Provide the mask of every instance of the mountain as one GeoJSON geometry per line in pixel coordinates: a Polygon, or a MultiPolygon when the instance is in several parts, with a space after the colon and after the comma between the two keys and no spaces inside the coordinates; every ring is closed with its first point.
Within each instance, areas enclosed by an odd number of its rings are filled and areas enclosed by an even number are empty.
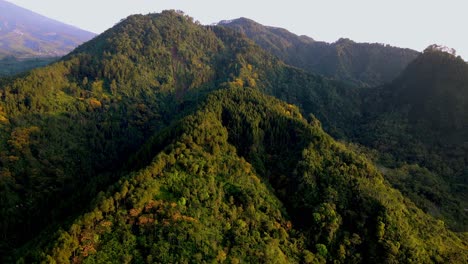
{"type": "Polygon", "coordinates": [[[0,0],[0,59],[9,56],[20,58],[43,57],[52,57],[63,56],[80,44],[93,38],[95,34],[77,28],[45,17],[23,8],[17,6],[4,0],[0,0]]]}
{"type": "MultiPolygon", "coordinates": [[[[356,90],[348,90],[346,95],[342,92],[333,98],[348,98],[342,101],[347,105],[339,103],[327,109],[340,115],[330,117],[330,111],[317,117],[324,125],[324,129],[335,137],[359,144],[367,149],[358,147],[357,151],[362,151],[378,164],[387,179],[393,186],[401,191],[427,213],[444,220],[452,229],[466,231],[468,226],[467,203],[468,153],[467,144],[468,140],[467,77],[466,63],[460,58],[453,55],[449,49],[431,46],[421,54],[414,51],[375,44],[356,43],[345,38],[331,44],[316,41],[307,37],[295,35],[284,29],[264,26],[248,19],[242,18],[234,20],[219,22],[220,26],[232,28],[253,40],[260,46],[290,64],[303,69],[308,72],[314,72],[351,83],[365,89],[356,90]]],[[[302,107],[305,113],[317,113],[317,109],[305,109],[303,104],[293,101],[289,101],[302,107]]]]}
{"type": "Polygon", "coordinates": [[[301,68],[309,72],[317,73],[332,78],[343,81],[347,81],[359,86],[366,86],[371,87],[387,83],[391,81],[398,76],[401,72],[411,61],[417,57],[419,53],[413,50],[394,47],[380,44],[358,43],[343,38],[333,43],[328,43],[314,40],[305,36],[298,36],[284,29],[265,26],[246,18],[240,18],[235,20],[225,21],[221,21],[219,25],[231,28],[243,33],[263,48],[275,55],[288,64],[301,68]]]}
{"type": "Polygon", "coordinates": [[[423,209],[447,216],[446,220],[457,229],[466,231],[468,214],[464,208],[468,208],[468,186],[466,182],[468,175],[468,99],[468,64],[458,57],[430,46],[404,70],[402,74],[390,84],[377,88],[364,91],[362,128],[356,130],[355,141],[393,156],[397,163],[419,164],[418,168],[403,166],[403,171],[392,172],[397,185],[407,185],[403,189],[412,194],[423,209]],[[430,172],[419,167],[429,168],[430,172]]]}
{"type": "Polygon", "coordinates": [[[414,203],[388,184],[373,163],[327,135],[322,128],[337,132],[353,126],[361,115],[360,89],[288,66],[256,45],[243,35],[225,27],[202,26],[180,12],[166,11],[159,14],[131,16],[51,65],[31,71],[24,76],[0,80],[0,252],[4,262],[100,263],[105,262],[263,262],[297,263],[330,262],[414,262],[465,263],[467,238],[449,230],[443,222],[420,210],[414,203]]]}
{"type": "Polygon", "coordinates": [[[420,56],[408,66],[401,76],[384,89],[389,91],[392,97],[387,102],[386,108],[389,110],[407,108],[407,113],[409,121],[421,130],[427,130],[436,133],[435,135],[426,134],[425,141],[438,139],[441,144],[449,144],[453,142],[459,142],[464,139],[468,139],[468,102],[468,64],[460,58],[446,52],[441,51],[431,46],[420,56]]]}
{"type": "MultiPolygon", "coordinates": [[[[61,223],[68,217],[83,211],[97,194],[132,169],[124,166],[125,162],[151,135],[163,129],[182,116],[189,114],[211,91],[236,86],[252,87],[302,105],[309,111],[314,111],[319,118],[339,106],[349,106],[340,94],[347,94],[353,88],[289,67],[264,51],[246,38],[231,30],[217,27],[203,27],[193,23],[192,19],[174,12],[166,12],[147,16],[132,16],[89,42],[82,45],[58,62],[44,68],[33,70],[24,77],[0,80],[0,150],[1,176],[0,211],[3,242],[0,246],[5,251],[15,248],[29,240],[51,225],[61,223]]],[[[341,112],[334,111],[331,119],[340,120],[341,112]]]]}

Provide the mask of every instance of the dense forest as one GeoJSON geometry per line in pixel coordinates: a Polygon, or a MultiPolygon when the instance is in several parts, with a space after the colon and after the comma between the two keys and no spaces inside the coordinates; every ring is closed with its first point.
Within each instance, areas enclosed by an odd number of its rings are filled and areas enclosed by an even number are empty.
{"type": "Polygon", "coordinates": [[[388,179],[401,187],[402,191],[409,194],[419,200],[418,205],[436,215],[443,215],[448,223],[457,230],[466,231],[468,226],[468,214],[464,209],[468,207],[467,186],[468,173],[468,65],[460,58],[430,47],[425,52],[411,63],[400,76],[388,85],[363,92],[363,105],[368,111],[364,111],[361,128],[355,131],[354,140],[379,151],[379,159],[382,166],[393,168],[401,167],[388,179]]]}
{"type": "MultiPolygon", "coordinates": [[[[420,55],[415,51],[376,44],[356,43],[347,39],[342,39],[332,44],[316,41],[305,36],[298,36],[284,29],[264,26],[246,18],[241,18],[236,20],[219,22],[220,26],[232,28],[248,37],[260,46],[288,63],[311,73],[319,73],[343,81],[350,82],[360,88],[352,90],[347,89],[346,106],[330,108],[341,113],[341,118],[329,116],[330,112],[318,117],[322,122],[326,131],[336,137],[348,141],[361,144],[357,149],[364,152],[379,165],[386,178],[427,212],[446,221],[453,228],[460,231],[466,231],[468,226],[467,204],[468,150],[468,103],[468,65],[460,58],[441,50],[435,45],[430,46],[420,55]]],[[[300,106],[307,113],[317,113],[317,109],[307,109],[298,102],[289,98],[279,97],[300,106]]]]}
{"type": "MultiPolygon", "coordinates": [[[[306,263],[412,262],[465,263],[468,257],[466,233],[451,230],[466,231],[466,215],[454,213],[461,209],[466,176],[466,149],[457,150],[465,158],[441,168],[435,157],[451,161],[452,154],[442,145],[432,153],[435,137],[418,137],[426,123],[401,122],[414,117],[411,111],[398,112],[392,109],[397,104],[377,104],[379,98],[398,100],[410,84],[423,82],[410,76],[426,65],[426,57],[438,56],[458,70],[467,65],[439,51],[428,50],[411,64],[402,75],[389,85],[371,89],[330,79],[286,64],[241,33],[223,26],[203,26],[181,12],[165,11],[159,14],[131,16],[53,64],[17,77],[0,80],[0,253],[3,262],[89,263],[118,262],[126,263],[247,262],[306,263]],[[338,143],[326,133],[342,140],[352,140],[363,145],[338,143]],[[418,159],[411,160],[412,150],[422,151],[418,159]],[[432,151],[412,148],[416,144],[423,144],[432,151]],[[389,141],[385,138],[387,126],[393,138],[389,141]],[[379,138],[394,145],[377,144],[379,138]],[[397,149],[400,141],[409,143],[397,149]],[[418,141],[403,141],[412,136],[418,141]]],[[[466,139],[463,127],[465,100],[459,99],[461,103],[453,108],[454,124],[434,123],[436,134],[458,125],[458,143],[466,139]]],[[[467,91],[465,83],[461,81],[454,88],[454,94],[467,91]]],[[[452,85],[442,76],[437,85],[452,85]]],[[[431,112],[416,113],[419,121],[431,112]]],[[[400,109],[412,109],[408,102],[400,109]]],[[[431,104],[445,103],[430,100],[431,104]]]]}
{"type": "Polygon", "coordinates": [[[1,151],[0,159],[2,166],[1,189],[2,249],[7,251],[27,241],[49,226],[61,223],[72,215],[79,214],[98,193],[120,178],[125,169],[122,164],[154,133],[164,128],[180,117],[190,112],[210,91],[231,86],[249,86],[298,102],[321,102],[307,106],[308,111],[316,110],[318,116],[324,116],[336,102],[331,99],[340,91],[345,92],[346,85],[336,84],[318,76],[313,76],[287,66],[235,32],[221,28],[203,27],[192,22],[191,18],[172,12],[147,16],[132,16],[96,38],[80,47],[60,61],[47,67],[34,70],[22,78],[3,80],[1,95],[1,151]],[[317,86],[313,91],[302,86],[317,86]]]}
{"type": "Polygon", "coordinates": [[[21,261],[30,262],[39,259],[61,263],[67,262],[100,263],[118,260],[125,263],[180,262],[213,262],[320,263],[333,260],[340,263],[357,262],[464,262],[467,256],[462,252],[466,245],[461,239],[446,229],[443,223],[425,214],[396,191],[385,184],[382,177],[368,161],[348,150],[323,132],[316,119],[305,121],[296,107],[263,95],[250,88],[233,87],[210,95],[205,103],[193,114],[184,118],[169,129],[174,133],[155,134],[132,159],[150,161],[139,169],[122,178],[105,192],[99,193],[90,210],[56,234],[55,243],[45,248],[41,246],[37,251],[29,249],[21,261]]]}

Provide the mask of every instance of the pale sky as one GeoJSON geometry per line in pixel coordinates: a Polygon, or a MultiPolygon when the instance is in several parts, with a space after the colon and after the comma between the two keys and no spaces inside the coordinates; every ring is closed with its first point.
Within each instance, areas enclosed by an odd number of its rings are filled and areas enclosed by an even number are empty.
{"type": "Polygon", "coordinates": [[[129,15],[139,13],[144,14],[158,12],[167,9],[181,10],[203,24],[209,24],[223,20],[246,17],[265,25],[281,27],[300,35],[306,35],[318,40],[333,42],[343,36],[358,42],[375,42],[413,49],[420,51],[432,44],[444,45],[455,49],[464,59],[468,61],[468,0],[316,0],[207,0],[6,0],[46,16],[95,33],[101,33],[129,15]]]}

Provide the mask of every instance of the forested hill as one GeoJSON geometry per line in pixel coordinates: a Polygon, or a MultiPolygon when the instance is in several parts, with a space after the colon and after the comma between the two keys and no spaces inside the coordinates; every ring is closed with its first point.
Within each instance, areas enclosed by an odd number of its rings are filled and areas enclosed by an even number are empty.
{"type": "Polygon", "coordinates": [[[324,133],[316,120],[305,121],[296,107],[287,104],[247,87],[232,87],[211,94],[197,111],[176,123],[170,129],[173,133],[156,134],[133,159],[150,161],[140,169],[123,177],[115,184],[97,196],[89,210],[53,236],[53,243],[25,249],[21,261],[32,262],[40,260],[51,262],[103,263],[116,261],[130,263],[219,262],[278,263],[375,262],[462,263],[467,260],[466,243],[444,227],[443,223],[425,214],[400,194],[386,185],[382,177],[368,161],[353,153],[324,133]]]}
{"type": "MultiPolygon", "coordinates": [[[[78,48],[58,62],[44,68],[34,70],[24,76],[13,79],[0,79],[0,176],[0,227],[2,238],[0,248],[4,257],[11,256],[10,252],[53,225],[60,224],[66,219],[81,212],[98,193],[126,173],[125,161],[152,135],[188,113],[211,91],[234,86],[251,87],[298,104],[325,121],[331,112],[329,120],[347,121],[343,111],[331,111],[338,107],[357,108],[343,98],[354,89],[319,76],[311,75],[286,65],[264,51],[248,39],[229,29],[217,27],[205,27],[194,23],[191,18],[172,11],[166,11],[160,14],[131,16],[114,27],[78,48]]],[[[324,121],[324,127],[335,128],[335,123],[324,121]]]]}
{"type": "MultiPolygon", "coordinates": [[[[371,155],[384,169],[386,178],[397,188],[402,191],[422,208],[436,217],[444,219],[453,229],[466,232],[468,226],[467,203],[468,153],[467,65],[462,59],[432,46],[420,54],[414,51],[375,44],[362,44],[343,39],[331,44],[316,41],[310,38],[295,35],[283,29],[263,26],[249,19],[242,18],[236,20],[220,22],[220,26],[232,28],[247,36],[259,45],[287,62],[310,72],[316,72],[365,87],[370,89],[348,90],[344,104],[339,103],[332,107],[332,113],[340,113],[341,118],[332,117],[326,114],[319,117],[326,131],[337,137],[361,144],[377,152],[371,155]],[[372,76],[381,76],[376,79],[367,79],[372,76]]],[[[309,111],[300,105],[308,113],[317,111],[309,111]]]]}
{"type": "Polygon", "coordinates": [[[282,263],[298,262],[418,262],[463,263],[467,261],[466,238],[452,232],[443,223],[423,212],[389,185],[370,162],[339,144],[322,131],[321,125],[333,134],[347,133],[344,128],[352,128],[360,116],[360,102],[356,88],[288,66],[263,50],[243,35],[225,27],[201,26],[185,15],[171,10],[157,14],[131,16],[54,64],[13,79],[0,79],[0,254],[3,262],[99,263],[106,262],[138,263],[211,262],[258,262],[272,260],[282,263]],[[282,102],[264,93],[286,100],[282,102]],[[310,114],[304,119],[301,113],[310,114]]]}
{"type": "Polygon", "coordinates": [[[431,46],[425,50],[424,54],[411,63],[401,76],[384,89],[388,89],[391,96],[387,101],[386,107],[388,110],[403,109],[407,110],[408,117],[410,122],[422,130],[432,131],[435,135],[425,134],[429,137],[424,140],[434,140],[437,138],[443,144],[454,142],[468,141],[468,64],[460,58],[431,46]]]}
{"type": "Polygon", "coordinates": [[[343,81],[347,81],[359,86],[366,86],[371,87],[390,82],[399,75],[406,66],[414,59],[418,56],[418,52],[408,49],[404,49],[380,44],[358,43],[343,38],[333,43],[328,43],[314,40],[305,36],[298,36],[284,29],[265,26],[246,18],[241,18],[233,20],[220,22],[219,25],[232,28],[244,34],[254,41],[260,46],[266,50],[277,56],[288,64],[301,68],[309,72],[318,73],[328,77],[343,81]]]}
{"type": "Polygon", "coordinates": [[[414,60],[396,80],[385,86],[365,91],[363,98],[363,116],[361,128],[356,130],[355,140],[388,155],[382,162],[391,167],[401,167],[388,178],[398,186],[423,208],[435,215],[444,214],[448,223],[456,229],[466,231],[468,224],[468,215],[464,209],[468,207],[468,169],[468,65],[461,58],[440,50],[435,46],[430,46],[418,58],[414,60]]]}

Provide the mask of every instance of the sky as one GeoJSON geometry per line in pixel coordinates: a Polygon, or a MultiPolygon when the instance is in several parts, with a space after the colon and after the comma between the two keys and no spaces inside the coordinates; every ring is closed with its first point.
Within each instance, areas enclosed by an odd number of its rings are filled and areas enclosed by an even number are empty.
{"type": "Polygon", "coordinates": [[[153,13],[168,9],[181,10],[203,24],[208,24],[241,17],[247,17],[265,25],[281,27],[299,35],[306,35],[320,41],[333,42],[343,37],[359,42],[382,43],[405,48],[410,48],[421,51],[431,44],[437,44],[456,49],[457,54],[468,60],[468,0],[302,0],[174,0],[6,0],[15,4],[51,18],[96,33],[101,33],[129,15],[153,13]]]}

